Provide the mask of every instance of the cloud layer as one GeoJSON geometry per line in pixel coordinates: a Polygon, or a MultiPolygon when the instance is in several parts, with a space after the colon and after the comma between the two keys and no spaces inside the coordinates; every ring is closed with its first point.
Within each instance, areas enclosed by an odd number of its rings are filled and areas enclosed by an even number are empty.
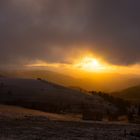
{"type": "Polygon", "coordinates": [[[12,63],[16,64],[20,63],[24,63],[35,60],[41,60],[51,62],[61,62],[66,63],[67,57],[71,57],[77,54],[78,50],[86,49],[92,51],[92,52],[101,56],[105,59],[111,63],[124,65],[129,64],[139,63],[140,61],[140,7],[139,9],[140,1],[138,0],[93,0],[35,0],[12,0],[8,1],[2,0],[0,3],[0,65],[5,64],[7,65],[12,63]]]}

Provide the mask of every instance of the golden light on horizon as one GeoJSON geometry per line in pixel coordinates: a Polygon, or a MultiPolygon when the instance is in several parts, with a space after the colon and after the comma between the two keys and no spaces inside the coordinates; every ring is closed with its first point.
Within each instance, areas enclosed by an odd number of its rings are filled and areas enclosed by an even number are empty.
{"type": "Polygon", "coordinates": [[[96,72],[103,72],[108,69],[108,66],[96,58],[95,58],[91,56],[86,56],[81,59],[77,61],[79,62],[76,62],[75,67],[79,68],[83,70],[93,72],[91,71],[96,72]]]}
{"type": "Polygon", "coordinates": [[[84,75],[94,73],[94,74],[99,73],[111,73],[125,74],[135,74],[140,75],[139,72],[140,68],[140,64],[130,65],[126,66],[120,65],[115,65],[108,62],[103,59],[99,56],[95,55],[96,54],[92,55],[92,54],[88,52],[81,54],[77,57],[69,57],[72,58],[69,62],[71,63],[52,62],[49,62],[41,60],[36,60],[32,62],[25,65],[26,68],[35,69],[43,69],[56,71],[64,74],[76,77],[83,77],[84,75]]]}

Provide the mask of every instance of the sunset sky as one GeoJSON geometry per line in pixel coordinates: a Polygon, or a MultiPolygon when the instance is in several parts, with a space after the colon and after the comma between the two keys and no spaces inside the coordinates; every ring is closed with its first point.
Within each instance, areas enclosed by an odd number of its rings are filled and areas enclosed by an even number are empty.
{"type": "Polygon", "coordinates": [[[1,0],[0,3],[0,68],[15,68],[20,67],[34,69],[36,68],[54,70],[64,73],[75,72],[112,73],[129,74],[140,75],[140,0],[8,0],[1,0]]]}

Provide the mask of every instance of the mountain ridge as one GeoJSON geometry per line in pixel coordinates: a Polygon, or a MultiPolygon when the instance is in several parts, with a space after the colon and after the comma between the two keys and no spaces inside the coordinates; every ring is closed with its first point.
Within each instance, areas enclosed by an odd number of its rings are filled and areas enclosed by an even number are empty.
{"type": "Polygon", "coordinates": [[[140,85],[135,85],[137,86],[133,86],[122,90],[114,93],[111,94],[121,98],[135,102],[136,102],[140,103],[140,85]]]}

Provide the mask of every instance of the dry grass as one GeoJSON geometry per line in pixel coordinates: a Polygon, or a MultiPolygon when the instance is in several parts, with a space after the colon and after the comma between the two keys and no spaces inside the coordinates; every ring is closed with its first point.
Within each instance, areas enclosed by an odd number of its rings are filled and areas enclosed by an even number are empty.
{"type": "Polygon", "coordinates": [[[19,107],[0,105],[0,140],[139,140],[140,138],[140,125],[130,124],[115,123],[91,122],[86,122],[78,120],[78,116],[76,120],[75,118],[77,117],[70,115],[61,115],[49,113],[46,113],[38,111],[27,109],[19,107]]]}
{"type": "Polygon", "coordinates": [[[81,119],[81,115],[69,114],[63,114],[65,115],[53,113],[44,112],[36,110],[23,108],[21,107],[5,105],[0,105],[0,119],[2,116],[2,118],[6,117],[7,119],[7,117],[13,119],[21,119],[29,117],[39,117],[41,116],[45,118],[45,117],[50,120],[65,121],[80,121],[81,119]]]}

